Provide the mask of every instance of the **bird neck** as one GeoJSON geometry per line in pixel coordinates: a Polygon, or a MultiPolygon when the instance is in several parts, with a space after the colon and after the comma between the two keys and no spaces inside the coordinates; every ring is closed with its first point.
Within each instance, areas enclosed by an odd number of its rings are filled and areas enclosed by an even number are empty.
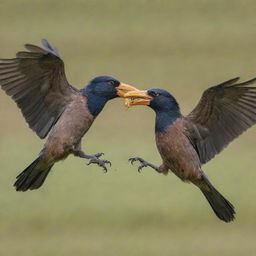
{"type": "Polygon", "coordinates": [[[161,133],[165,132],[167,128],[171,126],[178,118],[182,117],[181,113],[180,112],[178,108],[177,110],[167,111],[156,111],[155,129],[155,132],[159,132],[161,133]]]}
{"type": "Polygon", "coordinates": [[[97,95],[85,89],[81,92],[83,92],[83,95],[87,97],[87,105],[89,110],[91,114],[95,117],[101,112],[108,100],[107,98],[97,95]]]}

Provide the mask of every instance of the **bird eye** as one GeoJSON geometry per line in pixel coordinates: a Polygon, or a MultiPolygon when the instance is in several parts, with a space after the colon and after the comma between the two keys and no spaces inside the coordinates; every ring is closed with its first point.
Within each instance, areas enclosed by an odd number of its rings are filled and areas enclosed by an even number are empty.
{"type": "Polygon", "coordinates": [[[151,93],[150,91],[150,96],[155,97],[161,95],[159,93],[152,91],[151,93]]]}
{"type": "Polygon", "coordinates": [[[113,85],[115,85],[115,81],[111,80],[107,82],[109,83],[108,84],[115,86],[113,85]]]}

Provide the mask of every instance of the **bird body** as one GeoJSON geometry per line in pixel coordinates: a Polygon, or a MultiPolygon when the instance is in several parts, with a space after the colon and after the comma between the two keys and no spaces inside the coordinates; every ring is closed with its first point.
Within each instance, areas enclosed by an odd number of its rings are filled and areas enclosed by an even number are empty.
{"type": "Polygon", "coordinates": [[[139,171],[144,167],[148,166],[160,173],[167,174],[169,170],[176,174],[182,181],[194,183],[200,189],[208,201],[216,215],[222,220],[226,222],[233,221],[235,212],[233,205],[218,192],[211,183],[202,170],[201,165],[206,163],[219,153],[234,139],[246,130],[256,123],[256,87],[251,85],[255,83],[256,79],[240,83],[236,83],[239,78],[235,78],[210,88],[205,91],[199,103],[190,114],[186,116],[182,116],[180,112],[179,105],[176,100],[169,92],[159,89],[152,89],[145,91],[141,91],[129,92],[125,94],[126,101],[126,105],[130,106],[137,105],[147,105],[155,111],[156,115],[155,127],[156,139],[156,143],[163,162],[159,167],[150,163],[139,157],[131,158],[130,162],[140,161],[139,171]]]}
{"type": "Polygon", "coordinates": [[[76,99],[69,104],[61,116],[58,121],[52,129],[44,146],[43,151],[43,157],[51,162],[65,159],[69,154],[81,149],[81,140],[84,135],[90,128],[95,118],[90,112],[87,106],[87,100],[85,96],[78,94],[76,99]]]}
{"type": "Polygon", "coordinates": [[[104,154],[86,155],[81,148],[81,140],[90,127],[97,116],[102,110],[108,101],[117,97],[122,97],[124,93],[130,90],[137,90],[134,87],[121,83],[115,78],[108,76],[99,76],[90,81],[88,85],[83,89],[79,90],[69,84],[65,76],[64,65],[56,48],[49,44],[48,40],[42,40],[42,48],[34,45],[28,44],[25,45],[28,51],[21,51],[16,54],[16,59],[0,59],[0,86],[16,103],[20,109],[30,128],[42,139],[49,135],[45,143],[43,148],[36,159],[18,176],[14,185],[17,191],[25,191],[39,188],[43,183],[52,167],[57,161],[65,159],[70,154],[90,160],[89,164],[97,164],[107,172],[106,164],[112,164],[107,160],[102,160],[98,158],[104,154]]]}
{"type": "Polygon", "coordinates": [[[156,144],[159,152],[163,160],[163,164],[166,170],[170,170],[178,176],[181,180],[185,181],[189,181],[198,180],[201,176],[200,170],[201,166],[198,156],[196,152],[186,136],[184,132],[184,118],[178,118],[175,122],[168,127],[165,132],[156,132],[156,144]]]}
{"type": "Polygon", "coordinates": [[[87,101],[86,97],[80,94],[77,94],[73,101],[68,104],[65,110],[51,130],[47,140],[37,159],[17,177],[17,180],[14,185],[20,190],[25,191],[28,189],[37,189],[42,185],[54,164],[59,161],[67,158],[70,154],[82,151],[81,146],[81,140],[92,124],[94,120],[94,118],[89,111],[86,105],[87,101]]]}
{"type": "Polygon", "coordinates": [[[199,157],[196,151],[185,134],[186,132],[184,123],[187,121],[183,118],[178,118],[175,122],[168,127],[165,132],[156,132],[156,144],[159,152],[163,161],[162,165],[160,166],[159,171],[164,174],[168,174],[169,170],[179,177],[182,181],[187,182],[191,182],[197,186],[203,193],[210,204],[216,215],[221,219],[227,222],[233,220],[234,216],[234,209],[233,205],[218,192],[210,182],[201,168],[201,165],[199,157]]]}

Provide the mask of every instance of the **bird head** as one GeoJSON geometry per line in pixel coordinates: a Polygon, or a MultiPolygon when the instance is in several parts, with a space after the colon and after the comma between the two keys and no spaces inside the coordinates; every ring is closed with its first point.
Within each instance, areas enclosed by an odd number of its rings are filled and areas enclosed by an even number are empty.
{"type": "Polygon", "coordinates": [[[108,76],[99,76],[90,81],[90,82],[82,91],[82,92],[87,98],[87,103],[89,110],[93,116],[97,116],[102,110],[104,106],[108,101],[117,97],[124,97],[125,93],[129,92],[130,91],[138,91],[135,87],[122,83],[116,79],[112,77],[108,76]]]}
{"type": "Polygon", "coordinates": [[[92,95],[97,96],[106,100],[110,100],[117,97],[123,97],[127,92],[131,91],[135,91],[138,90],[134,87],[127,84],[122,83],[116,79],[112,77],[108,76],[98,76],[90,81],[90,82],[85,89],[85,93],[92,95]]]}
{"type": "Polygon", "coordinates": [[[128,107],[136,105],[146,105],[150,107],[157,112],[179,110],[179,106],[175,98],[168,92],[162,89],[150,89],[146,91],[139,90],[127,92],[124,96],[125,98],[125,103],[128,107]]]}

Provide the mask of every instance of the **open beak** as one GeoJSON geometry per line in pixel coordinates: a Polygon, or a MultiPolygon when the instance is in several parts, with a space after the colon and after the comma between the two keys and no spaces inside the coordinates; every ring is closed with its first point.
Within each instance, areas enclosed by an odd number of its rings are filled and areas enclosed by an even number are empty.
{"type": "Polygon", "coordinates": [[[120,83],[120,84],[117,88],[116,86],[117,94],[120,97],[124,97],[124,96],[127,92],[134,91],[139,91],[138,89],[130,85],[122,83],[120,83]]]}
{"type": "Polygon", "coordinates": [[[149,105],[152,98],[152,97],[148,95],[147,91],[141,90],[137,90],[128,92],[124,95],[125,101],[125,105],[128,107],[136,105],[149,105]]]}

